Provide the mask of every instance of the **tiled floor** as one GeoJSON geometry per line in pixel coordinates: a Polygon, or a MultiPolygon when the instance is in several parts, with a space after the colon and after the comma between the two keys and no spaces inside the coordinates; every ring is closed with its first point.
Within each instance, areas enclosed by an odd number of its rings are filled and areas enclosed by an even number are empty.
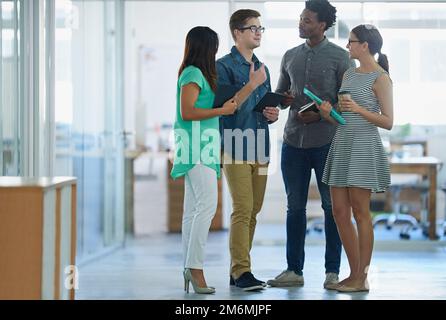
{"type": "MultiPolygon", "coordinates": [[[[125,247],[103,258],[80,267],[79,288],[76,294],[76,299],[219,299],[226,300],[231,299],[254,300],[258,299],[279,300],[323,299],[334,300],[343,299],[446,299],[446,241],[433,242],[413,240],[406,242],[388,240],[376,242],[369,279],[371,287],[370,293],[342,294],[325,290],[321,287],[324,279],[324,253],[323,236],[319,234],[309,234],[306,246],[306,259],[304,273],[306,286],[299,288],[268,288],[260,292],[247,293],[228,285],[229,254],[228,249],[228,232],[211,232],[208,242],[205,268],[208,284],[216,287],[216,294],[212,295],[185,294],[183,290],[181,240],[180,234],[159,233],[153,236],[127,240],[125,247]]],[[[284,230],[282,225],[259,225],[252,252],[253,272],[258,278],[266,280],[277,275],[285,266],[284,230]]],[[[348,271],[346,258],[344,254],[341,269],[341,277],[346,275],[348,271]]]]}

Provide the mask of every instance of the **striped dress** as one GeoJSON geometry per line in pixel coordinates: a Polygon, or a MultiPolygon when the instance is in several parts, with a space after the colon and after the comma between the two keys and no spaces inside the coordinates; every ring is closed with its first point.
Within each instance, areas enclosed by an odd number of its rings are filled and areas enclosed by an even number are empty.
{"type": "MultiPolygon", "coordinates": [[[[327,158],[322,180],[325,183],[331,186],[342,187],[357,187],[371,190],[373,192],[384,192],[390,184],[390,168],[387,156],[380,137],[377,126],[371,123],[360,115],[352,112],[343,112],[342,115],[346,121],[346,125],[338,125],[327,158]]],[[[377,78],[381,75],[382,71],[377,71],[370,73],[360,73],[356,72],[355,68],[351,68],[346,71],[340,91],[348,91],[351,95],[352,99],[359,105],[371,112],[380,113],[380,106],[372,88],[377,78]]]]}

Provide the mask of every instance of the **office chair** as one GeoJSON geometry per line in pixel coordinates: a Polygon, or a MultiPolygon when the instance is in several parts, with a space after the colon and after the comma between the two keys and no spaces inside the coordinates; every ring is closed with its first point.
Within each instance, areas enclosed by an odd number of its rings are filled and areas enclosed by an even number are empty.
{"type": "Polygon", "coordinates": [[[392,213],[380,214],[376,216],[373,220],[373,225],[374,227],[380,223],[386,223],[386,229],[391,230],[395,224],[404,224],[409,226],[409,230],[412,229],[417,229],[418,225],[418,221],[410,214],[401,214],[401,203],[399,198],[401,193],[402,189],[412,187],[418,183],[418,176],[409,174],[393,174],[392,177],[392,183],[390,187],[390,191],[392,192],[392,213]]]}
{"type": "Polygon", "coordinates": [[[309,221],[306,232],[307,232],[307,234],[312,230],[316,231],[316,232],[320,233],[324,230],[325,224],[325,219],[323,218],[314,218],[309,221]]]}
{"type": "MultiPolygon", "coordinates": [[[[418,224],[422,231],[423,236],[428,237],[429,235],[428,228],[429,224],[428,219],[428,205],[429,185],[427,181],[422,181],[421,183],[417,184],[411,186],[411,188],[416,190],[420,192],[420,220],[418,224]]],[[[400,233],[400,238],[406,240],[410,239],[410,231],[418,228],[411,226],[406,226],[400,233]]]]}

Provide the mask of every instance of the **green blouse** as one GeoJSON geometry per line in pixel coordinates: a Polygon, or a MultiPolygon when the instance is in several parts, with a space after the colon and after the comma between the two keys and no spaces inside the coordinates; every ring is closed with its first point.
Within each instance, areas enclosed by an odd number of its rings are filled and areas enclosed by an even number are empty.
{"type": "Polygon", "coordinates": [[[181,91],[182,87],[190,83],[196,83],[201,89],[194,107],[199,108],[208,109],[212,108],[215,96],[209,84],[199,68],[191,65],[185,68],[178,79],[177,88],[176,120],[174,127],[175,144],[173,168],[170,175],[175,179],[184,175],[197,164],[200,163],[216,171],[218,179],[220,176],[220,144],[219,117],[215,117],[207,119],[195,121],[186,121],[182,119],[181,112],[181,91]]]}

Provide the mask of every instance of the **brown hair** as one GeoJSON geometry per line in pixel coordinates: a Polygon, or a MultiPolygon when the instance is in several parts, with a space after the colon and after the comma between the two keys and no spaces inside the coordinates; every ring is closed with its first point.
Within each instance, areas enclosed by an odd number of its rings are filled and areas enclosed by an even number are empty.
{"type": "Polygon", "coordinates": [[[386,55],[381,52],[383,44],[383,39],[377,28],[375,26],[367,24],[357,25],[351,32],[354,33],[360,42],[361,43],[367,42],[370,54],[373,55],[378,54],[378,63],[385,71],[389,72],[389,65],[388,60],[386,55]]]}
{"type": "Polygon", "coordinates": [[[257,18],[261,16],[259,12],[255,10],[249,9],[240,9],[235,12],[231,15],[229,25],[232,37],[234,37],[233,38],[235,42],[235,38],[234,31],[237,29],[244,27],[244,26],[247,21],[248,20],[252,18],[257,18]]]}
{"type": "Polygon", "coordinates": [[[208,27],[202,26],[198,26],[191,29],[186,36],[184,55],[182,63],[179,69],[178,78],[185,68],[192,65],[200,69],[213,91],[215,92],[216,88],[216,78],[217,80],[215,58],[218,49],[219,41],[217,33],[208,27]]]}

